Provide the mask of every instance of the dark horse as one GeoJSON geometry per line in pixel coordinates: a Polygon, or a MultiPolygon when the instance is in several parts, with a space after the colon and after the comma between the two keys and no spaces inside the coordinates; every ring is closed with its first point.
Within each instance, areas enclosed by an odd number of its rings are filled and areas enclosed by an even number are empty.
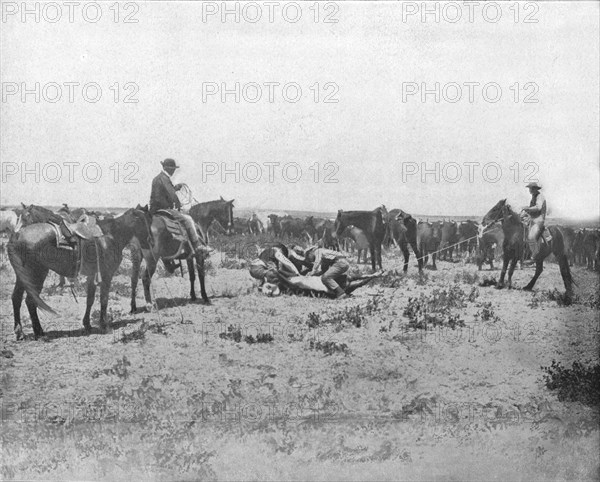
{"type": "MultiPolygon", "coordinates": [[[[499,282],[496,287],[500,289],[504,287],[504,279],[510,261],[510,267],[508,273],[508,287],[511,289],[512,277],[517,261],[521,259],[524,242],[523,236],[524,226],[518,213],[514,212],[504,198],[498,202],[483,218],[482,224],[486,226],[496,221],[502,221],[502,229],[504,233],[503,250],[503,265],[499,282]]],[[[532,279],[522,290],[531,291],[543,270],[543,261],[552,252],[558,261],[567,296],[571,298],[573,291],[572,286],[573,282],[565,249],[562,233],[556,226],[546,227],[552,235],[552,239],[549,245],[545,242],[541,244],[539,252],[535,259],[536,270],[532,279]]]]}
{"type": "Polygon", "coordinates": [[[398,246],[402,251],[404,259],[403,271],[406,273],[408,269],[409,255],[408,245],[410,244],[417,259],[419,271],[422,271],[423,265],[420,252],[417,243],[417,220],[407,213],[400,209],[393,209],[389,211],[389,220],[387,226],[387,233],[394,244],[398,246]]]}
{"type": "MultiPolygon", "coordinates": [[[[56,314],[39,296],[44,282],[50,269],[65,277],[74,277],[78,275],[77,270],[78,262],[74,251],[57,247],[56,231],[47,223],[36,223],[24,227],[17,233],[12,236],[7,246],[9,259],[17,277],[12,297],[16,335],[18,340],[24,338],[20,318],[20,309],[24,293],[27,293],[26,304],[31,318],[35,339],[44,334],[38,318],[37,308],[56,314]]],[[[91,330],[90,313],[94,300],[96,288],[94,280],[99,265],[102,280],[101,285],[101,298],[100,325],[101,329],[106,329],[106,314],[109,292],[113,276],[121,262],[123,249],[135,235],[147,239],[147,226],[140,211],[130,209],[119,217],[97,222],[105,235],[93,240],[82,240],[80,248],[82,255],[82,274],[87,275],[87,304],[83,322],[84,329],[88,334],[91,330]]]]}
{"type": "MultiPolygon", "coordinates": [[[[22,223],[24,227],[35,223],[44,223],[51,222],[60,225],[63,220],[70,222],[74,222],[78,219],[74,216],[74,212],[70,211],[66,205],[62,205],[64,206],[56,212],[41,206],[31,204],[29,207],[22,203],[23,208],[22,217],[22,223]]],[[[65,287],[65,277],[61,275],[59,281],[59,287],[65,287]]],[[[75,214],[81,214],[85,213],[85,210],[79,208],[75,214]]]]}
{"type": "Polygon", "coordinates": [[[372,211],[345,211],[339,210],[335,223],[335,238],[341,236],[346,227],[352,225],[362,230],[367,238],[369,245],[371,257],[371,262],[373,271],[377,271],[377,264],[382,270],[382,261],[381,248],[386,229],[383,218],[383,212],[384,208],[379,207],[372,211]]]}
{"type": "MultiPolygon", "coordinates": [[[[136,312],[136,292],[142,258],[145,260],[146,264],[142,279],[147,309],[151,309],[152,299],[150,291],[151,280],[160,258],[168,262],[172,260],[186,260],[190,281],[190,299],[196,301],[194,259],[189,243],[175,240],[169,232],[164,218],[159,215],[150,216],[146,209],[151,235],[148,241],[140,239],[137,248],[132,250],[131,297],[131,313],[136,312]]],[[[208,244],[208,229],[214,220],[226,228],[227,234],[234,230],[233,206],[234,200],[226,201],[222,198],[219,200],[196,204],[191,207],[189,213],[199,228],[203,240],[208,244]]],[[[205,287],[205,279],[204,256],[196,256],[196,262],[202,298],[205,303],[210,303],[205,287]]]]}

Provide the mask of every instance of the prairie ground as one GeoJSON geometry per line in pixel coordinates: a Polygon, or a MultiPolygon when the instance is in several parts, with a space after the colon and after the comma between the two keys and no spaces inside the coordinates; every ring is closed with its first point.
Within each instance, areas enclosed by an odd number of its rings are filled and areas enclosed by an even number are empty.
{"type": "MultiPolygon", "coordinates": [[[[438,271],[428,270],[420,277],[412,259],[407,276],[394,271],[343,301],[288,295],[270,298],[259,293],[241,258],[216,251],[206,278],[211,305],[189,301],[188,279],[161,273],[154,281],[155,308],[129,314],[129,264],[126,258],[115,277],[109,303],[112,330],[83,335],[80,327],[85,305],[83,286],[76,290],[77,304],[70,291],[57,289],[58,277],[51,274],[41,295],[61,316],[40,315],[46,336],[34,342],[26,307],[22,307],[26,341],[15,342],[11,301],[14,273],[5,259],[0,269],[2,448],[1,475],[2,479],[141,480],[596,480],[600,477],[598,407],[593,398],[584,398],[581,377],[569,378],[572,390],[550,390],[547,375],[576,362],[589,367],[599,362],[598,275],[579,267],[572,267],[577,286],[575,303],[565,307],[556,290],[564,290],[557,265],[549,262],[533,293],[482,286],[484,279],[498,276],[498,271],[478,271],[474,264],[438,261],[438,271]]],[[[515,271],[514,284],[522,287],[534,273],[531,267],[515,271]]],[[[393,249],[385,254],[384,269],[400,266],[399,254],[393,249]]],[[[142,291],[138,286],[138,306],[144,306],[142,291]]],[[[99,318],[96,303],[92,325],[99,318]]]]}

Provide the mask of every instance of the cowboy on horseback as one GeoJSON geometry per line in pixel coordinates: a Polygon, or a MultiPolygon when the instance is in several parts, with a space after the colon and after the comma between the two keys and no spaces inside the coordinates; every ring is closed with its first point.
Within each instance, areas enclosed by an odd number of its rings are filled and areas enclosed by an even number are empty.
{"type": "MultiPolygon", "coordinates": [[[[547,210],[545,196],[540,192],[542,188],[537,182],[531,182],[526,186],[532,196],[529,207],[524,207],[522,211],[526,213],[530,217],[529,230],[527,238],[527,242],[530,248],[532,255],[532,260],[535,260],[540,250],[540,239],[544,231],[544,227],[547,210]]],[[[551,239],[549,233],[545,240],[548,243],[551,239]]]]}
{"type": "Polygon", "coordinates": [[[176,192],[182,188],[184,184],[179,184],[173,185],[171,178],[175,171],[179,167],[173,159],[166,159],[160,163],[164,169],[153,179],[149,207],[149,211],[153,215],[160,210],[169,210],[172,215],[178,219],[185,228],[188,235],[195,254],[203,253],[208,254],[214,250],[203,245],[199,238],[194,221],[191,216],[180,212],[181,204],[176,192]]]}

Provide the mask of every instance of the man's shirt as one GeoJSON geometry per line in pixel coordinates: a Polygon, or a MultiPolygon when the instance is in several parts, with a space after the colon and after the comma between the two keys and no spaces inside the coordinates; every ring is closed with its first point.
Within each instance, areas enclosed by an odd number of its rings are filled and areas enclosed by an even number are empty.
{"type": "Polygon", "coordinates": [[[319,248],[314,251],[315,259],[312,271],[307,275],[312,275],[319,271],[319,269],[323,267],[322,265],[330,265],[334,263],[337,259],[341,258],[345,258],[346,256],[339,252],[332,250],[324,248],[319,248]]]}
{"type": "Polygon", "coordinates": [[[150,212],[153,213],[161,209],[178,209],[182,206],[176,194],[176,191],[169,175],[164,170],[153,179],[149,207],[150,212]]]}
{"type": "Polygon", "coordinates": [[[540,216],[542,220],[545,220],[547,208],[546,206],[546,202],[545,198],[540,191],[537,195],[533,196],[530,203],[530,207],[525,210],[528,212],[532,218],[540,218],[540,216]]]}

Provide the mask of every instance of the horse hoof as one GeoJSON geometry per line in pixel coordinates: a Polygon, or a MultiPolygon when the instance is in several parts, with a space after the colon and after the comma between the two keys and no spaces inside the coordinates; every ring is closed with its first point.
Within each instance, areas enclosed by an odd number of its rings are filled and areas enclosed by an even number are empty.
{"type": "Polygon", "coordinates": [[[153,303],[146,303],[145,307],[145,311],[149,313],[151,313],[153,310],[153,303]]]}
{"type": "Polygon", "coordinates": [[[206,305],[210,305],[213,303],[209,300],[211,299],[203,299],[203,303],[206,305]]]}
{"type": "Polygon", "coordinates": [[[495,288],[499,290],[502,289],[504,289],[505,286],[500,284],[497,284],[495,288]]]}
{"type": "Polygon", "coordinates": [[[22,330],[17,330],[19,331],[15,331],[16,340],[18,341],[22,341],[26,339],[25,338],[22,330]]]}
{"type": "Polygon", "coordinates": [[[525,287],[524,288],[523,286],[522,291],[529,291],[529,292],[533,290],[533,288],[528,286],[525,287]]]}

